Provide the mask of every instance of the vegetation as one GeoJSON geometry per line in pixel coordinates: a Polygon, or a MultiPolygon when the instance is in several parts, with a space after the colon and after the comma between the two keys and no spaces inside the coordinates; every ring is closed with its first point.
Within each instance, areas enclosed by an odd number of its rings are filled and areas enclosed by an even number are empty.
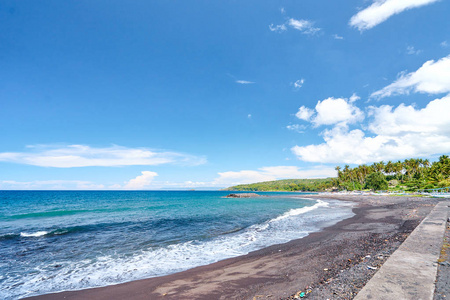
{"type": "Polygon", "coordinates": [[[336,167],[338,174],[338,178],[316,179],[290,179],[264,182],[235,186],[225,189],[231,191],[315,191],[348,190],[348,191],[369,189],[370,190],[387,190],[403,192],[403,191],[412,192],[424,189],[430,189],[450,187],[450,158],[446,155],[442,155],[439,160],[431,163],[426,159],[407,159],[403,161],[394,162],[390,161],[386,163],[382,161],[369,165],[362,165],[352,168],[347,164],[344,168],[336,167]]]}
{"type": "Polygon", "coordinates": [[[312,192],[320,191],[324,191],[332,188],[336,181],[336,178],[329,178],[325,179],[291,179],[272,181],[255,183],[253,184],[246,184],[230,187],[224,190],[233,191],[314,191],[312,192]]]}
{"type": "Polygon", "coordinates": [[[377,191],[378,190],[387,190],[388,188],[388,183],[386,179],[385,175],[380,172],[376,172],[369,174],[366,179],[365,186],[366,189],[369,189],[377,191]]]}
{"type": "Polygon", "coordinates": [[[347,164],[342,171],[340,167],[336,167],[338,174],[336,181],[336,186],[342,190],[360,190],[364,188],[376,190],[381,190],[416,191],[422,189],[430,189],[446,187],[450,187],[450,158],[444,154],[437,161],[430,164],[429,160],[417,159],[408,159],[403,161],[393,162],[389,161],[385,164],[383,161],[375,163],[371,165],[361,165],[351,169],[347,164]],[[386,181],[387,185],[382,182],[386,181]]]}

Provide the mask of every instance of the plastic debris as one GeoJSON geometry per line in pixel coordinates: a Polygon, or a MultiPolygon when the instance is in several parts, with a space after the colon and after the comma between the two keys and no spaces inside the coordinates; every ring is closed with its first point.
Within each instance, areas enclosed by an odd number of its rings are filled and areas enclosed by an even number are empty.
{"type": "Polygon", "coordinates": [[[369,266],[367,266],[368,269],[375,270],[377,269],[377,267],[369,266]]]}
{"type": "Polygon", "coordinates": [[[305,297],[305,292],[301,291],[297,292],[294,296],[294,299],[297,299],[305,297]]]}

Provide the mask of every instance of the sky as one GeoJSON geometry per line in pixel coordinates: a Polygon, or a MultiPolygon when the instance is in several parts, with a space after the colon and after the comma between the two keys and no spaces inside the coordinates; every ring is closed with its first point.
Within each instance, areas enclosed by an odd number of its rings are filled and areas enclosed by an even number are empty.
{"type": "Polygon", "coordinates": [[[433,161],[450,151],[450,4],[448,0],[292,0],[270,1],[252,0],[228,1],[178,0],[131,1],[69,0],[16,1],[2,0],[0,7],[0,189],[116,190],[217,189],[237,184],[292,178],[320,178],[336,176],[335,167],[411,158],[427,158],[433,161]]]}

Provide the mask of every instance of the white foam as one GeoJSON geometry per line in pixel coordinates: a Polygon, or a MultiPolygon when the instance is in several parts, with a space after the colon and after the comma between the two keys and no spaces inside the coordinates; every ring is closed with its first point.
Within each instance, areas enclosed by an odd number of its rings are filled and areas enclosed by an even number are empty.
{"type": "Polygon", "coordinates": [[[317,202],[315,205],[311,206],[304,207],[297,209],[292,209],[284,214],[270,221],[270,222],[274,222],[290,217],[299,215],[304,214],[311,211],[316,209],[320,207],[329,207],[329,204],[326,202],[321,200],[317,200],[317,202]]]}
{"type": "Polygon", "coordinates": [[[31,233],[21,232],[20,235],[22,237],[40,237],[45,235],[49,233],[46,231],[36,231],[38,232],[31,233]]]}

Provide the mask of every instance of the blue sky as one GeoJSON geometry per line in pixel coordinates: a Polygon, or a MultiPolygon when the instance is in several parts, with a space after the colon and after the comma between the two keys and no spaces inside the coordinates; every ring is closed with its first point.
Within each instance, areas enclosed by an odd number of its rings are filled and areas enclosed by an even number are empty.
{"type": "Polygon", "coordinates": [[[443,0],[257,1],[37,1],[26,0],[0,2],[0,189],[185,189],[220,188],[235,184],[287,178],[311,178],[335,176],[334,166],[419,157],[433,160],[450,151],[450,2],[443,0]]]}

